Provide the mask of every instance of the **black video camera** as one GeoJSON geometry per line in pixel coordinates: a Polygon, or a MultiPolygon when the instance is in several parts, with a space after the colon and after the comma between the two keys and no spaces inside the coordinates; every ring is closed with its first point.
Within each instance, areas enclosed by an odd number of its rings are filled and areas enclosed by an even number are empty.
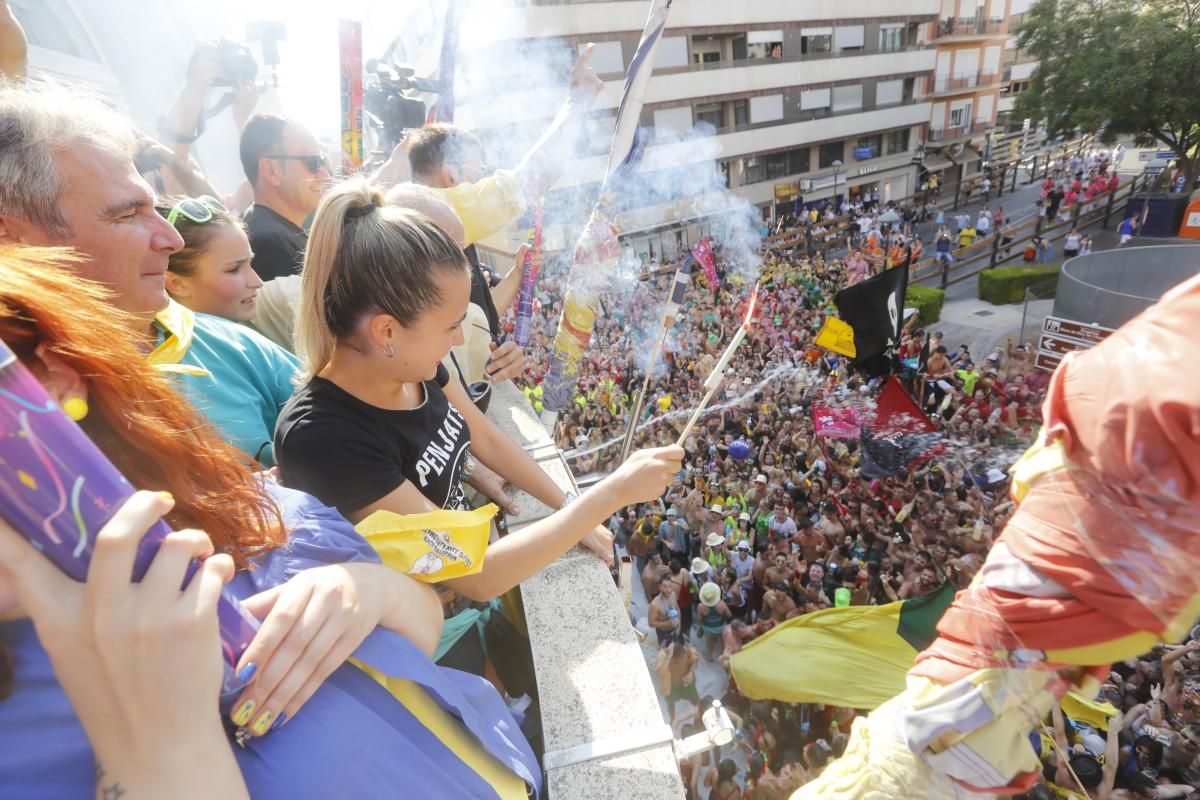
{"type": "Polygon", "coordinates": [[[371,59],[366,64],[367,77],[363,93],[365,109],[382,129],[381,136],[385,152],[390,152],[392,148],[402,140],[408,130],[423,127],[426,119],[426,105],[422,99],[405,93],[411,90],[417,92],[438,93],[442,87],[437,80],[417,78],[413,69],[406,67],[399,67],[378,59],[371,59]]]}

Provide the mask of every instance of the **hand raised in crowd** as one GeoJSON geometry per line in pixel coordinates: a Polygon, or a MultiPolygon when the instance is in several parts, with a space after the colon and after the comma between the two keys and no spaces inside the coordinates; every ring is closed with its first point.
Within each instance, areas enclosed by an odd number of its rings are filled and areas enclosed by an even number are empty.
{"type": "Polygon", "coordinates": [[[95,752],[99,789],[107,796],[194,798],[249,797],[219,719],[218,700],[223,671],[216,606],[222,587],[235,573],[231,558],[213,554],[212,542],[201,531],[176,531],[166,537],[141,583],[129,582],[138,545],[150,526],[171,508],[171,501],[156,493],[136,492],[98,533],[86,583],[76,582],[63,573],[0,518],[0,596],[12,592],[33,621],[37,634],[95,752]],[[179,589],[192,559],[202,562],[186,589],[179,589]]]}
{"type": "Polygon", "coordinates": [[[190,87],[207,89],[213,81],[224,76],[224,67],[217,44],[209,41],[198,41],[188,64],[186,79],[190,87]]]}
{"type": "Polygon", "coordinates": [[[570,73],[569,86],[570,98],[573,102],[577,102],[589,106],[595,101],[604,87],[594,68],[589,65],[590,58],[594,50],[594,44],[589,43],[584,48],[570,73]]]}

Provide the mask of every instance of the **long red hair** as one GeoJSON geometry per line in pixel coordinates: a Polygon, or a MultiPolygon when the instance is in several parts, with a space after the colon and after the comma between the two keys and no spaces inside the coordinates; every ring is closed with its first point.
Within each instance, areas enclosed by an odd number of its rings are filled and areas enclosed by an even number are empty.
{"type": "Polygon", "coordinates": [[[78,259],[70,250],[0,246],[0,337],[35,374],[44,370],[34,351],[41,344],[79,374],[87,385],[89,413],[79,424],[135,488],[171,492],[176,504],[166,520],[174,529],[195,528],[206,532],[219,552],[230,553],[240,569],[249,567],[248,556],[282,545],[287,539],[278,505],[260,489],[245,455],[223,442],[212,426],[173,389],[168,378],[148,364],[133,342],[131,318],[112,304],[109,290],[79,277],[70,267],[78,259]]]}

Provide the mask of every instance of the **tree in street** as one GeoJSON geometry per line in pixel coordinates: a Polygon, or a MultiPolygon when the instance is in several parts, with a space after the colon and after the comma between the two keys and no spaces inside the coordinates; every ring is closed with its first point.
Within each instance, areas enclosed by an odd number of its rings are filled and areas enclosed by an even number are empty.
{"type": "Polygon", "coordinates": [[[1014,116],[1043,121],[1051,135],[1070,134],[1077,129],[1100,134],[1106,142],[1132,134],[1142,146],[1164,145],[1175,152],[1191,187],[1200,171],[1197,149],[1200,136],[1200,0],[1036,0],[1019,31],[1017,44],[1041,60],[1027,91],[1018,95],[1014,116]]]}

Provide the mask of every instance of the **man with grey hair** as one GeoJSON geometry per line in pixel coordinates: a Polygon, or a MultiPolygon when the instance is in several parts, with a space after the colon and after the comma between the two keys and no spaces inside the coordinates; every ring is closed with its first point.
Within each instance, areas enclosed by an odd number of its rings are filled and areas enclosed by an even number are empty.
{"type": "Polygon", "coordinates": [[[89,96],[48,85],[19,87],[0,83],[0,243],[71,247],[81,256],[75,267],[80,277],[97,282],[111,291],[113,304],[130,315],[130,334],[154,365],[178,378],[178,387],[230,443],[267,465],[274,463],[271,442],[276,416],[290,395],[298,363],[293,356],[251,330],[215,316],[194,313],[170,300],[164,287],[168,258],[184,245],[180,234],[155,209],[155,195],[133,164],[135,138],[130,123],[89,96]]]}

